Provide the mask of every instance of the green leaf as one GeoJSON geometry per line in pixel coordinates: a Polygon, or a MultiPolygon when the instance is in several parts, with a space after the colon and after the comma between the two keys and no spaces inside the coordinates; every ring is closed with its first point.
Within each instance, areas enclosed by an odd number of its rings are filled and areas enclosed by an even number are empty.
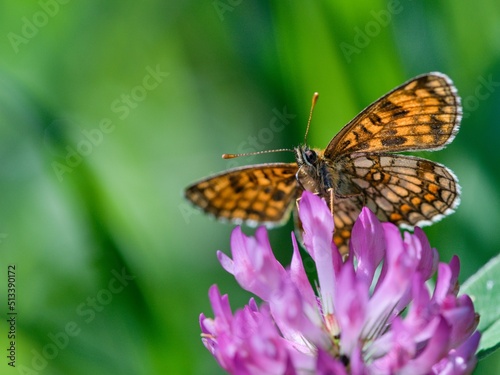
{"type": "Polygon", "coordinates": [[[484,357],[490,354],[500,346],[500,254],[492,259],[475,274],[468,279],[463,285],[461,289],[461,294],[467,294],[472,298],[476,310],[480,315],[480,320],[478,328],[482,335],[478,351],[478,358],[484,357]]]}
{"type": "Polygon", "coordinates": [[[495,351],[500,347],[499,336],[500,338],[500,320],[492,325],[482,333],[480,344],[477,354],[478,359],[482,359],[495,351]]]}

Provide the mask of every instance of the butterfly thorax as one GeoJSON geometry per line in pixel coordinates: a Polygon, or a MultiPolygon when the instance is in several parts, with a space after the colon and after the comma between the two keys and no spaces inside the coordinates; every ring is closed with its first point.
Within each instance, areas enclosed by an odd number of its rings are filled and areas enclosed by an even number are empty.
{"type": "Polygon", "coordinates": [[[310,149],[308,146],[302,145],[294,148],[296,160],[298,165],[298,171],[296,175],[297,180],[300,185],[304,189],[324,197],[329,196],[332,189],[336,196],[347,196],[357,192],[356,188],[352,185],[346,175],[342,172],[347,161],[342,158],[335,160],[331,160],[325,157],[322,150],[318,149],[310,149]]]}

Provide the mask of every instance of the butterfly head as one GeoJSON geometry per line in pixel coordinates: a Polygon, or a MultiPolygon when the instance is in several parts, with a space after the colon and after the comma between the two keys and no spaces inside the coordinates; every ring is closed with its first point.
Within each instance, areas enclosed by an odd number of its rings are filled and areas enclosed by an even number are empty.
{"type": "Polygon", "coordinates": [[[315,168],[322,158],[320,150],[314,150],[305,145],[301,145],[294,148],[293,150],[295,154],[295,159],[299,168],[302,167],[311,168],[315,168]]]}
{"type": "Polygon", "coordinates": [[[296,175],[297,180],[303,189],[316,193],[323,193],[324,180],[330,178],[326,172],[327,168],[322,156],[321,150],[314,150],[305,145],[302,145],[294,148],[294,151],[298,167],[298,171],[296,175]]]}
{"type": "Polygon", "coordinates": [[[299,167],[314,167],[318,160],[318,153],[314,150],[305,145],[301,145],[294,148],[295,157],[299,167]]]}

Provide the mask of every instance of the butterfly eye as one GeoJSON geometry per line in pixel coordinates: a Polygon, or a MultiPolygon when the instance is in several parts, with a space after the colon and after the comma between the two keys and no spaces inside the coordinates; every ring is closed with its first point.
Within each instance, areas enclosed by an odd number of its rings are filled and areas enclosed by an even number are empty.
{"type": "Polygon", "coordinates": [[[317,155],[315,151],[311,150],[306,150],[304,153],[305,160],[307,163],[312,165],[313,164],[317,161],[317,155]]]}

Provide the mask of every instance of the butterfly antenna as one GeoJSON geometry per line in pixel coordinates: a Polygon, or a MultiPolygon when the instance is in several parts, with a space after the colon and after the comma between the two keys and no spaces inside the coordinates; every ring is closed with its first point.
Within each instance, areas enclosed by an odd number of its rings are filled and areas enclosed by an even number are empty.
{"type": "Polygon", "coordinates": [[[222,158],[225,159],[230,159],[239,157],[244,156],[248,156],[264,154],[270,153],[287,151],[289,152],[293,152],[293,150],[291,149],[276,149],[274,150],[267,150],[252,152],[248,153],[232,154],[222,154],[222,158]]]}
{"type": "Polygon", "coordinates": [[[304,139],[304,144],[306,144],[306,141],[312,118],[313,111],[319,97],[319,95],[316,91],[313,95],[311,108],[310,111],[309,117],[305,134],[304,139]]]}

